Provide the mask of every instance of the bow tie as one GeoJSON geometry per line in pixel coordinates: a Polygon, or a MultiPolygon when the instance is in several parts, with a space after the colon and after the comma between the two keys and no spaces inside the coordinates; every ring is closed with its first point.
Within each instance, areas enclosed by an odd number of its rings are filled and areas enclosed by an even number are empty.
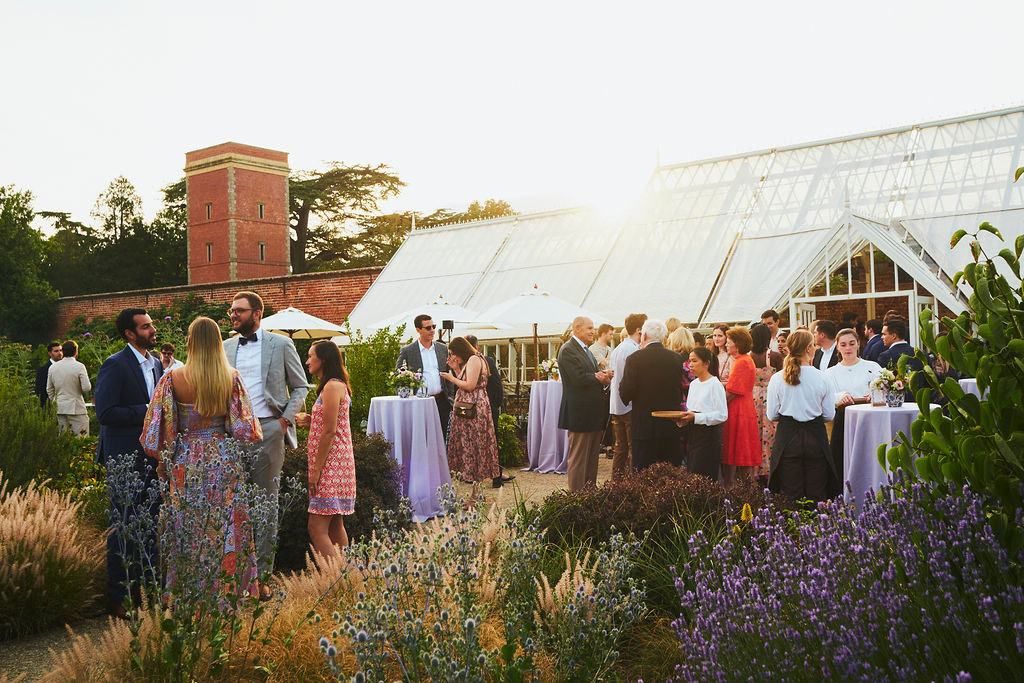
{"type": "Polygon", "coordinates": [[[248,343],[257,341],[257,335],[255,332],[248,336],[240,336],[239,341],[239,345],[245,345],[248,343]]]}

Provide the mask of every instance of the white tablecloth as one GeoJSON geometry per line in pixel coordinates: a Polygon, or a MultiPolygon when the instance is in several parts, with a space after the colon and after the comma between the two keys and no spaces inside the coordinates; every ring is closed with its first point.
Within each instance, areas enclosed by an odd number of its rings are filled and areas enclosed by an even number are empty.
{"type": "Polygon", "coordinates": [[[880,444],[891,442],[901,430],[909,437],[911,424],[917,417],[920,411],[916,403],[907,402],[900,408],[879,407],[868,405],[853,405],[845,408],[844,442],[844,492],[847,500],[853,499],[860,504],[869,488],[876,490],[888,482],[887,473],[877,461],[877,449],[880,444]],[[849,482],[852,491],[846,491],[845,482],[849,482]]]}
{"type": "Polygon", "coordinates": [[[568,443],[566,430],[558,429],[557,425],[562,393],[562,385],[559,380],[533,381],[530,393],[527,442],[530,470],[542,473],[552,473],[565,474],[567,470],[568,443]]]}
{"type": "Polygon", "coordinates": [[[399,462],[402,494],[411,500],[414,521],[422,522],[441,513],[437,492],[440,486],[451,483],[445,445],[436,402],[433,398],[400,398],[394,395],[371,398],[366,434],[380,433],[392,443],[391,455],[399,462]]]}
{"type": "Polygon", "coordinates": [[[973,394],[980,399],[982,398],[978,385],[977,378],[966,378],[959,380],[959,383],[964,392],[967,393],[973,394]]]}

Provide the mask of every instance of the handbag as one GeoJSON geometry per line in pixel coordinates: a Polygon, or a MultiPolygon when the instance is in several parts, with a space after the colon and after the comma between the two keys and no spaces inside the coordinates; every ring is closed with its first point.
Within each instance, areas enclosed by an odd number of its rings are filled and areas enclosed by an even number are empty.
{"type": "Polygon", "coordinates": [[[462,418],[471,419],[476,417],[476,404],[472,402],[462,401],[455,401],[452,412],[455,415],[462,418]]]}

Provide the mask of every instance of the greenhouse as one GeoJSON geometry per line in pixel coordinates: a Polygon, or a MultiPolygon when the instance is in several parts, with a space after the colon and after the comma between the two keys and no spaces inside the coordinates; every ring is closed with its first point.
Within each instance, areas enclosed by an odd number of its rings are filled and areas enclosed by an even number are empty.
{"type": "MultiPolygon", "coordinates": [[[[879,317],[891,307],[911,317],[926,306],[956,313],[963,309],[964,294],[953,289],[953,276],[970,259],[965,244],[950,252],[952,232],[988,221],[1010,239],[1024,232],[1024,183],[1014,183],[1013,171],[1024,163],[1024,107],[655,168],[640,199],[624,217],[612,218],[582,207],[414,230],[350,315],[354,327],[373,328],[375,323],[436,296],[479,313],[534,286],[619,324],[627,314],[640,311],[657,318],[675,317],[698,328],[721,322],[747,323],[771,307],[794,325],[849,309],[867,317],[879,317]]],[[[529,330],[493,328],[479,332],[481,340],[523,340],[529,330]]],[[[539,334],[551,341],[564,330],[568,320],[540,326],[539,334]]]]}

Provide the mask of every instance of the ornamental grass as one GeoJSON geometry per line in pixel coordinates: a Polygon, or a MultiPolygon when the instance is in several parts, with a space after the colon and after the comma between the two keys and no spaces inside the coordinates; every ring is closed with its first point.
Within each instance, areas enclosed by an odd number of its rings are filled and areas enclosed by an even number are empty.
{"type": "Polygon", "coordinates": [[[78,513],[81,505],[68,495],[45,490],[32,481],[23,489],[8,490],[9,483],[0,470],[0,639],[27,634],[81,617],[92,609],[98,596],[99,578],[104,562],[105,535],[99,530],[87,527],[80,520],[78,513]]]}

